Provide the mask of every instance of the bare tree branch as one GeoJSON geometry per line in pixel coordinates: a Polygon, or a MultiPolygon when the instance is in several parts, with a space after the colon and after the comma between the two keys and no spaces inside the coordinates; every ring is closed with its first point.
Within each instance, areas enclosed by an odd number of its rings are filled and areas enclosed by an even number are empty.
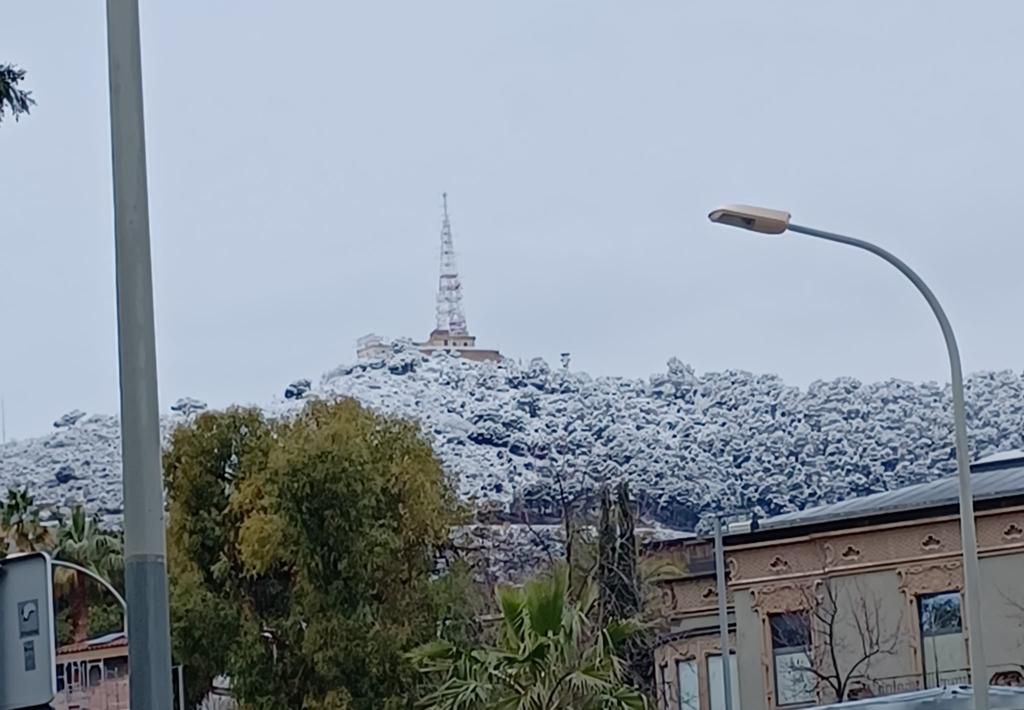
{"type": "Polygon", "coordinates": [[[902,614],[891,631],[884,630],[881,600],[861,587],[860,583],[826,578],[804,592],[802,601],[809,621],[813,624],[812,647],[809,654],[812,668],[794,667],[816,678],[818,688],[830,691],[839,702],[845,700],[855,681],[868,681],[872,661],[878,657],[895,654],[898,650],[902,620],[902,614]]]}
{"type": "Polygon", "coordinates": [[[554,473],[557,483],[562,520],[564,528],[565,540],[565,549],[566,563],[569,570],[569,575],[573,575],[573,557],[575,536],[570,507],[565,491],[564,484],[564,476],[565,458],[559,460],[559,466],[554,468],[554,473]]]}
{"type": "Polygon", "coordinates": [[[554,566],[555,562],[555,558],[550,548],[549,542],[542,537],[533,526],[529,518],[528,510],[524,507],[521,517],[522,523],[533,537],[538,545],[548,558],[549,565],[554,566]]]}

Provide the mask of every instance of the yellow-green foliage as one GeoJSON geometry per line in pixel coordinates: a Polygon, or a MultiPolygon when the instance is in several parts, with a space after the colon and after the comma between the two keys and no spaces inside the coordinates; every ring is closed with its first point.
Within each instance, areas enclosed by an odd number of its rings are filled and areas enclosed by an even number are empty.
{"type": "Polygon", "coordinates": [[[310,403],[300,414],[288,420],[268,421],[256,410],[236,409],[203,415],[174,433],[164,461],[170,508],[169,538],[175,654],[191,671],[190,693],[195,699],[218,673],[230,674],[236,693],[245,708],[310,708],[363,710],[410,707],[416,679],[403,653],[433,635],[443,609],[451,605],[430,579],[438,546],[444,545],[458,510],[453,493],[428,443],[413,424],[377,415],[350,400],[310,403]]]}

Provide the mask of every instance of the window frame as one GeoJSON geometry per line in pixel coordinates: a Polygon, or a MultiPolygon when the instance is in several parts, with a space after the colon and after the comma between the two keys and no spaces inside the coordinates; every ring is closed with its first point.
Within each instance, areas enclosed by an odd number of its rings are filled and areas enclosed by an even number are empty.
{"type": "Polygon", "coordinates": [[[700,664],[697,658],[691,657],[686,658],[677,658],[675,662],[675,667],[677,695],[674,710],[706,710],[702,707],[700,692],[700,664]],[[693,702],[689,702],[684,705],[684,694],[682,670],[683,666],[688,666],[692,668],[693,688],[693,702]]]}
{"type": "MultiPolygon", "coordinates": [[[[964,595],[961,589],[950,589],[941,591],[917,594],[914,598],[917,614],[917,621],[918,639],[920,646],[921,675],[924,688],[940,687],[944,682],[942,678],[943,674],[963,673],[969,665],[969,656],[966,643],[965,622],[963,614],[964,610],[964,595]],[[959,646],[963,649],[964,668],[955,668],[943,669],[939,667],[929,668],[930,661],[927,651],[928,639],[934,639],[955,636],[959,638],[959,646]],[[951,630],[944,629],[937,631],[926,632],[925,625],[925,607],[928,601],[941,597],[956,598],[957,606],[958,628],[951,630]]],[[[931,641],[934,648],[935,641],[931,641]]]]}
{"type": "MultiPolygon", "coordinates": [[[[712,680],[711,659],[722,659],[723,655],[720,651],[704,654],[704,668],[707,685],[707,694],[709,710],[725,710],[725,689],[722,687],[722,704],[720,708],[715,706],[715,695],[712,680]]],[[[738,656],[735,648],[731,648],[729,654],[731,695],[733,695],[733,707],[738,709],[740,700],[740,687],[738,681],[738,656]]],[[[724,675],[721,683],[724,687],[724,675]]]]}
{"type": "Polygon", "coordinates": [[[793,700],[781,698],[783,685],[780,681],[780,657],[791,658],[801,653],[807,660],[809,666],[813,661],[813,638],[811,614],[806,610],[801,609],[767,614],[766,622],[772,659],[772,681],[774,688],[775,706],[783,708],[807,706],[818,702],[818,680],[809,670],[802,674],[808,679],[808,687],[805,696],[793,700]],[[774,621],[785,617],[802,619],[804,643],[796,645],[775,645],[778,638],[774,621]]]}

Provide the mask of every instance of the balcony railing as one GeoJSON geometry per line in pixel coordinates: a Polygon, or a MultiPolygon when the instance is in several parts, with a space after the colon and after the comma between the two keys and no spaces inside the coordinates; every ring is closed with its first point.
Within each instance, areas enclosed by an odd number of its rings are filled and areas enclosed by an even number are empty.
{"type": "MultiPolygon", "coordinates": [[[[968,685],[972,682],[969,669],[958,669],[948,671],[930,672],[926,676],[918,674],[877,678],[862,678],[852,681],[848,700],[870,697],[879,697],[945,686],[968,685]]],[[[1013,686],[1019,687],[1024,686],[1024,669],[1017,663],[989,667],[992,685],[1013,686]]]]}

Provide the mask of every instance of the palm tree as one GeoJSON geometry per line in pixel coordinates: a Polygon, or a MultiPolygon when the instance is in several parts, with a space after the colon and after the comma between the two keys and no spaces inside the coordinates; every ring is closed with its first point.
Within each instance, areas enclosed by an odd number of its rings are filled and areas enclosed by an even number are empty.
{"type": "Polygon", "coordinates": [[[41,522],[38,509],[32,496],[26,488],[20,489],[9,488],[5,500],[0,506],[0,556],[16,552],[28,552],[47,549],[52,545],[52,534],[41,522]]]}
{"type": "Polygon", "coordinates": [[[441,639],[421,646],[409,654],[419,669],[437,682],[432,691],[421,701],[421,707],[437,710],[643,710],[649,707],[647,697],[624,681],[624,666],[617,653],[627,639],[639,630],[639,624],[629,620],[613,620],[601,628],[593,621],[597,616],[596,594],[589,590],[577,604],[567,601],[567,570],[560,566],[549,576],[532,581],[524,587],[501,588],[496,595],[501,612],[498,646],[492,648],[464,649],[441,639]]]}
{"type": "MultiPolygon", "coordinates": [[[[58,559],[76,564],[109,581],[123,568],[122,542],[113,532],[103,528],[97,515],[88,516],[83,506],[79,504],[72,508],[70,516],[59,526],[54,556],[58,559]]],[[[55,583],[59,592],[70,594],[72,637],[75,642],[84,641],[88,634],[89,618],[88,595],[88,576],[66,568],[58,568],[55,572],[55,583]]]]}
{"type": "Polygon", "coordinates": [[[2,121],[5,110],[9,110],[17,122],[20,114],[29,114],[30,106],[36,104],[30,92],[18,88],[18,84],[24,77],[25,71],[13,65],[0,64],[0,121],[2,121]]]}

